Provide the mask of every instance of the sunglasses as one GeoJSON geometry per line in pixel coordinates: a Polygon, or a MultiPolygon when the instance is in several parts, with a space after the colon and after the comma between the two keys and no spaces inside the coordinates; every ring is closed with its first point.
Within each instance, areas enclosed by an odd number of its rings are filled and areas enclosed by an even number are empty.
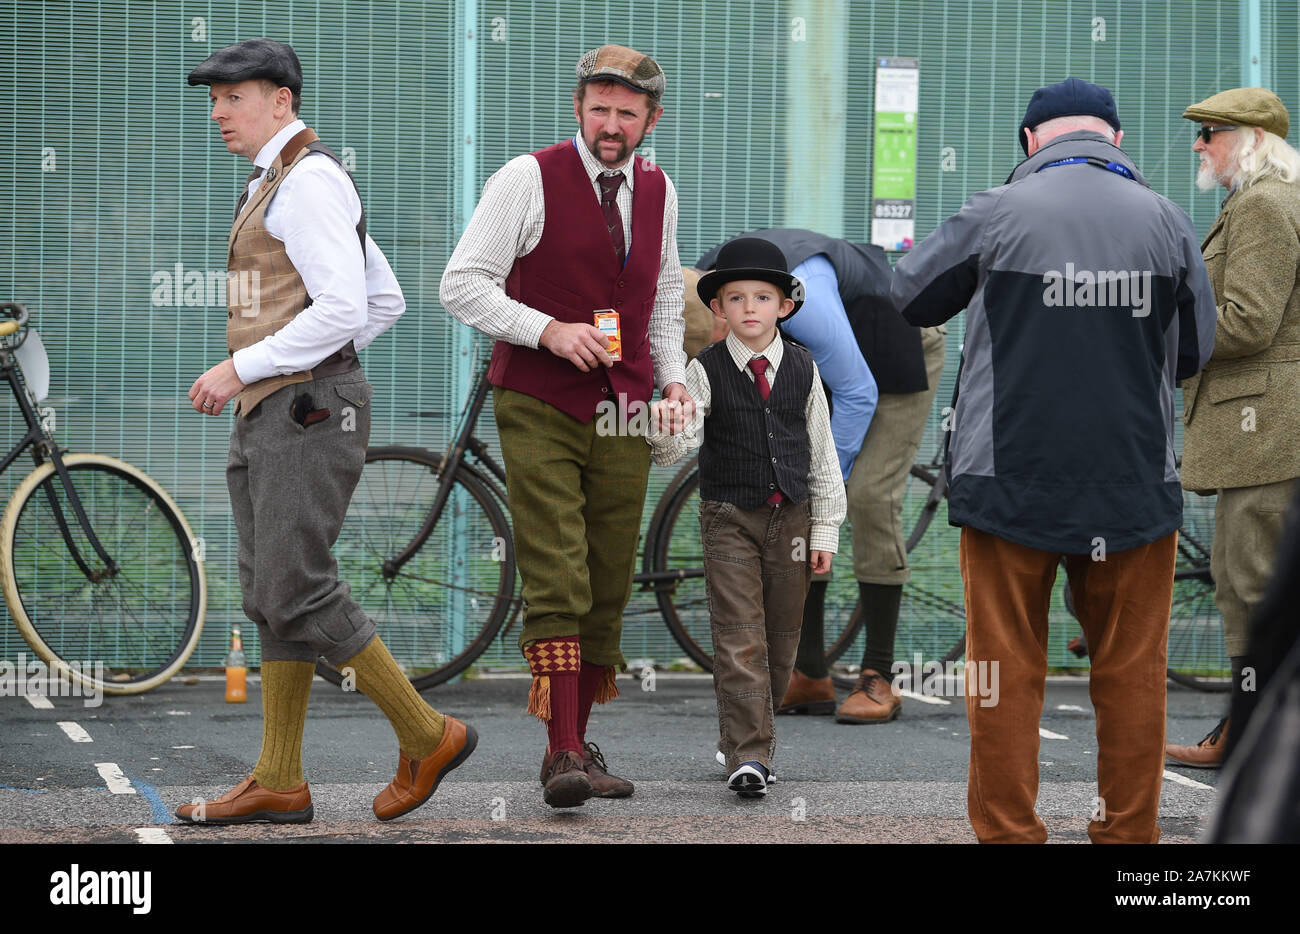
{"type": "Polygon", "coordinates": [[[1203,126],[1198,128],[1195,135],[1199,136],[1202,142],[1207,145],[1210,143],[1212,134],[1227,130],[1234,130],[1240,127],[1229,125],[1222,126],[1203,126]]]}

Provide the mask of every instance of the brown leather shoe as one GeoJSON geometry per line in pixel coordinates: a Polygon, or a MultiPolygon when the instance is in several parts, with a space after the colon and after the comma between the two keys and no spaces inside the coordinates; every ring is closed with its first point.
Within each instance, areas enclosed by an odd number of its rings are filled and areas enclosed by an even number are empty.
{"type": "Polygon", "coordinates": [[[541,777],[544,788],[544,802],[554,808],[560,808],[580,806],[594,794],[592,784],[583,766],[582,758],[577,752],[562,749],[559,753],[544,760],[544,768],[541,777]]]}
{"type": "Polygon", "coordinates": [[[829,675],[820,679],[809,678],[796,669],[792,669],[790,680],[784,697],[776,712],[783,714],[829,715],[835,712],[835,694],[832,680],[829,675]]]}
{"type": "Polygon", "coordinates": [[[863,669],[854,688],[836,713],[836,723],[867,724],[887,722],[897,718],[901,709],[901,698],[893,693],[890,682],[873,669],[863,669]]]}
{"type": "Polygon", "coordinates": [[[1192,746],[1183,746],[1172,744],[1166,745],[1166,755],[1171,764],[1197,768],[1219,768],[1223,762],[1228,728],[1228,718],[1224,717],[1213,730],[1197,744],[1192,746]]]}
{"type": "MultiPolygon", "coordinates": [[[[607,798],[623,798],[634,794],[634,785],[630,781],[610,774],[602,753],[594,743],[583,743],[583,767],[593,788],[593,796],[607,798]]],[[[551,753],[548,745],[544,753],[541,772],[541,783],[545,785],[547,773],[551,765],[551,753]]]]}
{"type": "Polygon", "coordinates": [[[444,736],[433,753],[421,760],[413,760],[401,752],[395,778],[373,801],[373,811],[380,821],[392,820],[424,804],[435,791],[444,776],[467,760],[476,747],[478,737],[474,728],[450,716],[445,716],[444,736]]]}
{"type": "Polygon", "coordinates": [[[312,820],[314,810],[306,781],[290,791],[274,791],[260,786],[250,775],[233,789],[213,801],[182,805],[174,813],[184,823],[224,825],[266,821],[274,823],[306,823],[312,820]]]}

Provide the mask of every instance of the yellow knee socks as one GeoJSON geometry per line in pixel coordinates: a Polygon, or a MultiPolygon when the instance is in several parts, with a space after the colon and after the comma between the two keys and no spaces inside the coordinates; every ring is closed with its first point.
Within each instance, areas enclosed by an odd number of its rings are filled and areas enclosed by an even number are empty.
{"type": "Polygon", "coordinates": [[[261,754],[252,775],[259,785],[273,791],[289,791],[302,784],[301,747],[310,690],[315,668],[314,663],[305,661],[264,661],[261,668],[264,733],[261,754]]]}
{"type": "Polygon", "coordinates": [[[341,669],[351,667],[356,672],[356,686],[380,707],[395,731],[402,752],[412,759],[422,759],[434,752],[443,737],[444,717],[424,701],[397,664],[380,638],[376,636],[359,654],[344,663],[341,669]]]}

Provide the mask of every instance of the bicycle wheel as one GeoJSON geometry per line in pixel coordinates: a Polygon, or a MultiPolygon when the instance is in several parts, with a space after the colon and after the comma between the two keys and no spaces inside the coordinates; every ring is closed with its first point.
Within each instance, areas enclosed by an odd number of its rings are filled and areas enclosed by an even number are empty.
{"type": "Polygon", "coordinates": [[[9,612],[29,645],[47,664],[88,689],[113,694],[138,694],[166,681],[183,666],[199,641],[206,607],[206,582],[195,541],[181,512],[162,487],[137,468],[113,458],[95,454],[71,454],[63,457],[72,485],[95,534],[116,567],[109,568],[90,544],[51,461],[38,466],[16,489],[0,522],[0,578],[9,612]]]}
{"type": "MultiPolygon", "coordinates": [[[[667,506],[662,508],[657,525],[651,527],[650,538],[653,549],[653,572],[676,572],[678,579],[661,586],[655,593],[659,608],[672,635],[690,658],[707,671],[712,671],[712,650],[711,631],[699,521],[699,472],[694,470],[666,491],[667,506]]],[[[832,642],[841,639],[843,627],[852,624],[857,596],[857,585],[851,570],[851,538],[846,525],[841,527],[839,549],[836,560],[841,568],[828,584],[825,602],[825,634],[832,642]]]]}
{"type": "Polygon", "coordinates": [[[1200,690],[1215,692],[1229,691],[1231,687],[1230,665],[1224,645],[1222,621],[1214,601],[1214,587],[1210,572],[1210,547],[1213,536],[1214,500],[1184,492],[1184,519],[1178,538],[1178,551],[1171,609],[1167,662],[1169,678],[1181,684],[1200,690]]]}
{"type": "MultiPolygon", "coordinates": [[[[467,471],[458,472],[448,500],[432,529],[422,538],[440,482],[442,457],[418,448],[382,447],[368,449],[366,463],[335,547],[340,579],[350,583],[353,597],[376,622],[379,635],[418,690],[444,682],[466,669],[489,645],[515,607],[516,577],[514,548],[510,527],[493,494],[467,471]],[[399,568],[392,560],[416,542],[419,549],[399,568]]],[[[338,685],[344,676],[322,661],[317,672],[338,685]]]]}
{"type": "MultiPolygon", "coordinates": [[[[904,588],[896,641],[895,657],[914,665],[916,653],[924,660],[956,661],[965,653],[965,612],[960,578],[951,562],[957,532],[946,524],[946,501],[943,488],[935,495],[935,484],[943,481],[942,466],[914,465],[910,471],[903,497],[902,526],[909,531],[905,541],[912,573],[910,581],[904,588]]],[[[844,657],[852,666],[860,662],[865,646],[861,605],[855,601],[844,628],[834,636],[827,630],[826,662],[831,665],[844,657]]],[[[854,677],[838,673],[837,682],[850,687],[856,681],[854,677]]]]}

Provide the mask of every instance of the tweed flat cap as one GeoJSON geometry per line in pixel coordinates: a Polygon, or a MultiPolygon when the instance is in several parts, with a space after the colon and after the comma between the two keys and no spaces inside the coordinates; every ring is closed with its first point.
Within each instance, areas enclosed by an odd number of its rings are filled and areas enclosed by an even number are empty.
{"type": "Polygon", "coordinates": [[[607,45],[584,53],[576,65],[576,74],[581,81],[608,79],[616,81],[636,91],[658,96],[663,94],[666,84],[664,72],[654,59],[645,54],[624,46],[616,45],[607,45]]]}
{"type": "Polygon", "coordinates": [[[1023,150],[1028,151],[1024,132],[1026,128],[1032,130],[1038,125],[1054,118],[1066,116],[1094,116],[1107,122],[1114,130],[1119,131],[1121,126],[1113,96],[1107,88],[1071,77],[1061,82],[1035,90],[1028,105],[1018,133],[1018,140],[1023,150]]]}
{"type": "Polygon", "coordinates": [[[1286,138],[1289,130],[1289,113],[1279,97],[1267,88],[1249,87],[1223,91],[1187,108],[1181,116],[1192,121],[1236,125],[1257,126],[1280,137],[1286,138]]]}
{"type": "Polygon", "coordinates": [[[231,84],[250,79],[266,79],[276,83],[277,87],[286,87],[295,93],[302,93],[302,75],[300,63],[293,49],[288,44],[265,38],[256,38],[243,41],[223,48],[212,54],[188,75],[189,85],[231,84]]]}

